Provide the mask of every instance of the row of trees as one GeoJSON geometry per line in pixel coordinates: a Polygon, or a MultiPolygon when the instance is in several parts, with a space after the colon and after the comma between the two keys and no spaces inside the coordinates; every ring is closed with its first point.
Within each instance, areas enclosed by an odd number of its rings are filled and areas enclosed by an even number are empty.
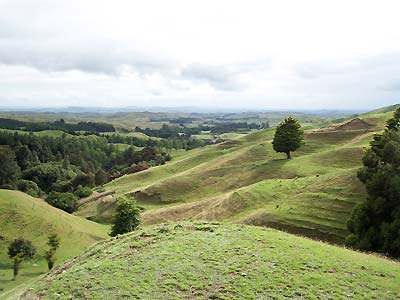
{"type": "MultiPolygon", "coordinates": [[[[8,248],[8,254],[9,258],[13,260],[13,269],[14,281],[18,274],[21,263],[24,261],[32,259],[36,254],[37,251],[35,246],[33,245],[31,241],[21,238],[17,238],[11,242],[8,248]]],[[[47,244],[49,247],[44,256],[47,262],[49,271],[52,269],[56,260],[56,252],[60,244],[60,240],[57,234],[51,234],[48,238],[47,244]]]]}
{"type": "MultiPolygon", "coordinates": [[[[164,138],[159,140],[155,139],[147,139],[139,138],[134,136],[130,136],[118,134],[97,134],[96,135],[101,137],[106,138],[109,143],[122,144],[126,144],[138,147],[154,147],[163,148],[169,151],[173,149],[182,149],[189,150],[211,144],[211,142],[206,140],[192,138],[191,136],[183,135],[168,138],[164,138]]],[[[87,135],[92,134],[91,132],[87,135]]]]}
{"type": "Polygon", "coordinates": [[[233,132],[250,130],[255,129],[262,129],[269,128],[269,123],[267,122],[259,124],[258,123],[238,122],[225,122],[221,123],[213,123],[209,125],[201,125],[200,128],[204,131],[209,131],[213,134],[221,134],[229,132],[233,132]]]}
{"type": "Polygon", "coordinates": [[[267,122],[259,124],[258,123],[238,122],[224,122],[218,123],[212,122],[208,124],[202,124],[195,126],[186,126],[182,123],[178,126],[172,126],[165,124],[159,129],[155,129],[147,128],[143,129],[137,126],[134,131],[136,132],[140,132],[152,137],[157,137],[165,139],[182,139],[189,140],[192,135],[200,134],[204,131],[209,131],[213,134],[220,134],[230,132],[242,131],[246,130],[255,129],[262,129],[269,128],[269,123],[267,122]]]}
{"type": "Polygon", "coordinates": [[[5,118],[0,118],[0,128],[14,130],[19,130],[31,132],[35,132],[47,130],[59,130],[71,133],[72,131],[73,135],[76,131],[101,132],[115,132],[115,129],[113,125],[105,123],[93,122],[83,122],[83,121],[76,123],[67,123],[62,119],[52,122],[29,122],[21,121],[13,119],[5,118]]]}
{"type": "Polygon", "coordinates": [[[188,139],[193,135],[202,133],[200,132],[203,130],[199,127],[174,126],[172,126],[168,125],[164,123],[160,129],[155,129],[147,128],[143,129],[139,127],[135,127],[134,131],[139,132],[151,137],[156,137],[166,139],[182,139],[180,138],[188,139]]]}

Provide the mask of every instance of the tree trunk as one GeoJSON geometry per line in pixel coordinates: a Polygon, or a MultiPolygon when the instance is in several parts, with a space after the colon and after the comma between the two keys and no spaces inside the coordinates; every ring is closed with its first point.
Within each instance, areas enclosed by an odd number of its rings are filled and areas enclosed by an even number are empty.
{"type": "Polygon", "coordinates": [[[287,159],[291,159],[291,154],[289,150],[287,153],[286,151],[287,159]]]}
{"type": "Polygon", "coordinates": [[[54,265],[54,261],[53,260],[49,260],[48,263],[48,269],[51,270],[52,269],[54,265]]]}
{"type": "Polygon", "coordinates": [[[14,263],[13,270],[14,280],[15,280],[17,276],[19,271],[19,267],[21,260],[19,258],[15,257],[14,259],[14,263]]]}

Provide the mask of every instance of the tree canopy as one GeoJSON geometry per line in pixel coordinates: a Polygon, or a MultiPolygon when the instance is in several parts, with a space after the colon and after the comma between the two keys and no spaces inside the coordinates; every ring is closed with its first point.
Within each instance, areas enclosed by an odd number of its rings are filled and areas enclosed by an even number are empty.
{"type": "Polygon", "coordinates": [[[358,172],[358,176],[361,182],[365,184],[368,196],[366,200],[360,204],[356,206],[348,222],[348,228],[351,234],[347,237],[347,245],[364,250],[381,252],[397,258],[400,257],[400,144],[400,107],[394,114],[393,118],[387,121],[387,125],[383,134],[376,134],[370,144],[370,148],[366,150],[363,159],[363,166],[358,172]]]}
{"type": "Polygon", "coordinates": [[[20,238],[13,240],[10,244],[8,248],[8,254],[9,258],[13,259],[14,263],[14,279],[18,274],[20,265],[23,260],[27,260],[33,258],[36,253],[36,249],[31,242],[31,241],[23,239],[24,238],[20,238]]]}
{"type": "MultiPolygon", "coordinates": [[[[13,133],[0,131],[0,188],[13,189],[17,188],[34,196],[43,196],[51,192],[64,193],[72,193],[79,197],[87,196],[91,192],[87,189],[94,187],[95,183],[102,185],[110,179],[116,178],[132,171],[141,171],[131,166],[146,162],[148,166],[154,166],[164,164],[172,158],[169,154],[157,147],[149,146],[138,149],[133,147],[119,148],[105,138],[97,136],[83,136],[79,138],[65,135],[61,137],[39,136],[29,133],[13,133]]],[[[69,194],[64,196],[58,194],[49,196],[48,202],[71,213],[75,206],[73,197],[69,194]]]]}
{"type": "Polygon", "coordinates": [[[140,211],[136,204],[134,200],[129,199],[126,197],[120,197],[117,206],[111,233],[110,234],[111,236],[115,236],[119,234],[123,234],[137,229],[140,224],[140,211]]]}
{"type": "Polygon", "coordinates": [[[275,134],[273,140],[272,145],[273,143],[273,149],[277,152],[284,153],[287,155],[287,159],[291,159],[291,152],[296,150],[302,145],[303,137],[303,131],[299,122],[299,121],[292,117],[288,117],[281,123],[277,126],[275,134]]]}

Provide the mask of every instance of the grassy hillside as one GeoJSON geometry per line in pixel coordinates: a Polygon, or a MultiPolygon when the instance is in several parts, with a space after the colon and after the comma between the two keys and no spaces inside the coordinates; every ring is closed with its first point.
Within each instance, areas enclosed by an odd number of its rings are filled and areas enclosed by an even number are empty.
{"type": "MultiPolygon", "coordinates": [[[[308,131],[305,136],[305,145],[295,153],[291,161],[284,160],[282,155],[274,152],[271,144],[274,128],[262,131],[258,131],[227,142],[185,152],[168,164],[150,169],[146,171],[122,177],[106,185],[106,189],[114,189],[119,194],[128,194],[137,199],[140,206],[144,207],[143,219],[145,224],[186,220],[224,220],[241,223],[271,226],[293,232],[341,243],[346,235],[346,221],[354,205],[365,197],[365,192],[355,175],[360,164],[363,151],[373,133],[364,130],[348,131],[308,131]]],[[[77,214],[103,221],[111,220],[105,207],[112,208],[112,198],[105,202],[101,201],[84,206],[77,214]]]]}
{"type": "Polygon", "coordinates": [[[396,104],[392,105],[384,107],[368,112],[367,114],[371,114],[386,113],[395,111],[400,105],[400,104],[396,104]]]}
{"type": "Polygon", "coordinates": [[[239,225],[223,225],[215,223],[183,223],[179,225],[171,224],[145,228],[139,231],[103,242],[97,244],[80,256],[58,267],[35,284],[18,298],[22,300],[46,299],[222,299],[398,299],[400,295],[400,267],[399,263],[371,255],[364,254],[295,236],[271,229],[239,225]]]}
{"type": "MultiPolygon", "coordinates": [[[[284,155],[275,153],[271,145],[274,129],[253,132],[220,144],[182,153],[170,163],[138,173],[122,177],[106,185],[106,189],[114,189],[119,194],[127,194],[137,199],[140,206],[144,208],[143,218],[145,225],[170,221],[195,220],[226,220],[231,222],[269,226],[338,243],[342,243],[347,234],[346,222],[355,204],[367,197],[364,188],[355,175],[360,166],[363,151],[375,133],[382,130],[386,121],[392,114],[391,107],[380,110],[358,116],[365,124],[365,128],[355,127],[354,118],[347,118],[328,128],[306,130],[305,145],[293,155],[293,159],[289,161],[282,159],[284,155]]],[[[83,207],[79,215],[109,222],[110,216],[105,208],[113,208],[113,199],[107,199],[106,203],[99,201],[83,207]]]]}
{"type": "Polygon", "coordinates": [[[37,199],[21,192],[6,190],[0,190],[0,298],[2,299],[1,293],[6,291],[47,271],[47,265],[43,257],[47,247],[46,243],[48,235],[54,232],[58,234],[61,239],[60,249],[57,252],[57,263],[74,256],[78,254],[88,246],[107,237],[108,226],[102,225],[68,214],[49,205],[41,199],[37,199]],[[7,248],[10,241],[17,237],[22,237],[31,240],[37,249],[37,256],[31,262],[24,262],[21,266],[20,275],[16,281],[12,281],[12,262],[7,256],[7,248]]]}

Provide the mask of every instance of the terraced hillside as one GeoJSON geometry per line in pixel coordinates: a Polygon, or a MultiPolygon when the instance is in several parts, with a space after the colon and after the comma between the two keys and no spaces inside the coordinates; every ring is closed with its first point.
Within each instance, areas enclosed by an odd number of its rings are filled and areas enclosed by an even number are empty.
{"type": "Polygon", "coordinates": [[[13,299],[27,300],[40,299],[179,299],[381,299],[398,299],[400,295],[400,280],[399,263],[371,255],[364,254],[295,236],[271,229],[250,226],[209,223],[182,223],[148,227],[136,232],[98,243],[80,256],[58,267],[35,283],[30,288],[13,299]]]}
{"type": "MultiPolygon", "coordinates": [[[[143,218],[145,225],[169,221],[194,220],[224,220],[240,223],[271,226],[291,232],[327,240],[341,244],[347,234],[346,222],[354,205],[366,197],[363,186],[356,177],[356,171],[360,166],[364,148],[367,147],[374,134],[382,130],[396,107],[394,106],[339,120],[322,128],[310,128],[305,131],[305,144],[299,151],[295,152],[292,161],[283,160],[283,156],[274,152],[271,145],[274,129],[259,131],[235,138],[223,143],[173,155],[173,161],[163,166],[152,168],[146,171],[122,177],[106,185],[107,189],[116,190],[117,194],[126,194],[137,199],[140,206],[144,208],[143,218]]],[[[102,199],[81,208],[83,209],[76,214],[109,223],[115,198],[102,199]]]]}
{"type": "MultiPolygon", "coordinates": [[[[334,242],[341,243],[346,235],[346,221],[355,204],[365,198],[365,190],[356,177],[356,172],[361,164],[363,148],[367,146],[374,133],[380,131],[392,112],[380,111],[354,118],[343,119],[339,123],[323,128],[307,129],[305,135],[305,144],[299,151],[295,152],[292,160],[284,160],[283,156],[274,152],[271,145],[274,129],[259,131],[219,144],[189,151],[176,157],[171,163],[138,173],[122,177],[106,185],[107,189],[116,190],[117,195],[126,194],[137,199],[139,205],[144,208],[143,218],[145,225],[170,221],[194,220],[225,221],[249,224],[270,226],[288,231],[334,242]]],[[[106,222],[110,220],[114,199],[101,199],[84,207],[76,214],[106,222]]]]}
{"type": "Polygon", "coordinates": [[[294,232],[340,242],[346,234],[345,223],[353,206],[365,196],[363,188],[356,178],[356,170],[359,166],[363,150],[358,137],[366,133],[362,131],[350,132],[315,132],[306,134],[306,145],[289,161],[281,159],[281,155],[275,153],[268,138],[273,134],[272,130],[248,136],[224,154],[179,174],[143,188],[131,194],[143,205],[150,203],[167,206],[159,209],[149,209],[143,215],[146,223],[153,223],[193,219],[202,220],[227,220],[241,223],[272,226],[294,232]]]}
{"type": "Polygon", "coordinates": [[[21,192],[6,190],[0,190],[0,291],[0,299],[4,299],[2,293],[5,293],[14,287],[30,280],[47,271],[47,264],[44,258],[44,252],[48,249],[47,242],[48,235],[56,232],[61,239],[60,247],[57,251],[57,264],[78,254],[88,246],[107,237],[108,226],[99,224],[68,214],[49,205],[41,199],[34,198],[21,192]],[[13,275],[12,262],[7,256],[7,248],[9,243],[12,239],[22,237],[31,240],[34,245],[37,249],[37,254],[32,261],[22,263],[19,276],[16,281],[12,281],[13,275]]]}

